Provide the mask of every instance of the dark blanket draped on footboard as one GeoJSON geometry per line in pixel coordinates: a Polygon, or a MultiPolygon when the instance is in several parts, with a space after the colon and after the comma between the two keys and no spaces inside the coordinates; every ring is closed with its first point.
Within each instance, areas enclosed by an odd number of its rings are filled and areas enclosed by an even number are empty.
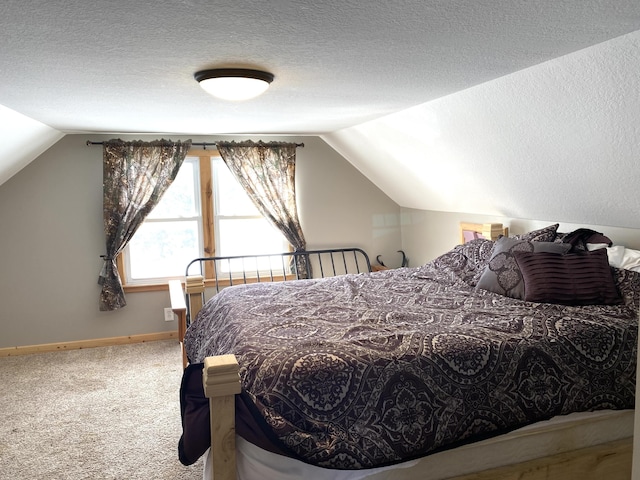
{"type": "MultiPolygon", "coordinates": [[[[228,288],[209,301],[187,332],[185,343],[191,362],[202,362],[206,356],[233,353],[239,360],[243,393],[239,398],[249,413],[261,415],[256,424],[263,425],[281,452],[322,467],[342,469],[360,469],[390,464],[508,431],[546,418],[577,411],[634,408],[640,274],[615,269],[615,278],[625,303],[606,306],[571,306],[525,302],[474,288],[479,274],[486,263],[493,242],[478,240],[461,246],[422,267],[276,284],[258,284],[228,288]]],[[[246,435],[240,422],[236,432],[246,435]]]]}

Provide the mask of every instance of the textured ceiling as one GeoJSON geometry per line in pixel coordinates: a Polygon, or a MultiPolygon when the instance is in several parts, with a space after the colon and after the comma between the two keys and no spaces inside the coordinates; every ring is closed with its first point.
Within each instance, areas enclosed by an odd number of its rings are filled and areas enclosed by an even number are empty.
{"type": "Polygon", "coordinates": [[[640,109],[640,30],[437,100],[321,137],[346,158],[399,205],[424,210],[493,215],[501,217],[640,229],[640,200],[638,162],[640,155],[640,131],[638,117],[640,109]]]}
{"type": "Polygon", "coordinates": [[[636,0],[323,0],[237,0],[223,4],[204,0],[1,0],[0,17],[0,185],[66,133],[318,135],[402,207],[639,228],[640,197],[634,172],[640,153],[637,116],[640,109],[640,2],[636,0]],[[263,96],[244,103],[229,103],[209,97],[192,78],[196,71],[217,67],[263,68],[275,74],[275,82],[263,96]]]}
{"type": "Polygon", "coordinates": [[[565,1],[467,0],[344,1],[240,0],[225,3],[202,0],[156,0],[152,1],[96,0],[3,0],[0,4],[0,104],[64,133],[85,132],[221,134],[241,133],[313,135],[340,130],[456,92],[618,36],[640,29],[640,1],[580,0],[565,1]],[[245,66],[269,70],[277,77],[266,95],[248,102],[231,104],[214,99],[202,91],[192,77],[197,70],[223,66],[245,66]]]}

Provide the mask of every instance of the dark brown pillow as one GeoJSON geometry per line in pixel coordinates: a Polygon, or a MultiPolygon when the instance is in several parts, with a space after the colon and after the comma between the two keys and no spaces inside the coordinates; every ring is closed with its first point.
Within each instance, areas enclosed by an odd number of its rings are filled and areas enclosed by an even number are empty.
{"type": "Polygon", "coordinates": [[[508,237],[502,237],[496,241],[489,260],[477,282],[477,288],[488,290],[498,294],[524,300],[524,285],[520,271],[514,257],[514,252],[551,252],[555,254],[563,254],[569,251],[571,245],[546,242],[519,240],[508,237]]]}
{"type": "Polygon", "coordinates": [[[523,278],[524,288],[524,300],[534,302],[573,305],[620,304],[622,299],[617,289],[611,267],[608,262],[606,249],[600,249],[589,253],[559,255],[547,253],[523,252],[514,252],[514,256],[523,278]]]}

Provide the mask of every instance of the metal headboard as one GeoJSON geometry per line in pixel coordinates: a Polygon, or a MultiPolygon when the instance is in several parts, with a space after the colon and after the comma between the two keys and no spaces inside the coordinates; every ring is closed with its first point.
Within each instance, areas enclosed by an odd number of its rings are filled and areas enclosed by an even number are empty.
{"type": "MultiPolygon", "coordinates": [[[[212,290],[213,295],[227,286],[261,282],[274,282],[296,280],[307,278],[324,278],[346,274],[370,272],[371,266],[369,258],[365,251],[359,248],[337,248],[333,249],[323,249],[255,255],[203,257],[192,260],[188,265],[185,272],[187,288],[192,278],[202,287],[202,302],[204,302],[205,289],[212,290]],[[301,272],[299,266],[301,261],[306,265],[310,273],[308,277],[301,272]]],[[[187,327],[190,323],[191,319],[189,298],[187,298],[187,327]]]]}

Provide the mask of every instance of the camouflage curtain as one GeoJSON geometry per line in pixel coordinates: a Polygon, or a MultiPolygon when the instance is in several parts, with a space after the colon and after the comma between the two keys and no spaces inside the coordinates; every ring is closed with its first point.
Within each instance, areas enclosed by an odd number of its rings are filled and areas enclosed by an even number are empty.
{"type": "MultiPolygon", "coordinates": [[[[296,144],[292,143],[268,142],[270,143],[247,141],[243,142],[215,142],[223,160],[247,193],[263,216],[279,229],[296,252],[306,250],[306,242],[299,221],[296,204],[295,183],[296,144]]],[[[310,278],[311,268],[307,256],[296,256],[296,268],[300,278],[310,278]]]]}
{"type": "Polygon", "coordinates": [[[191,145],[191,141],[175,142],[160,140],[149,142],[136,141],[130,142],[115,139],[103,143],[103,204],[104,226],[106,241],[106,254],[102,256],[104,262],[98,282],[102,287],[100,298],[100,311],[110,311],[124,307],[126,302],[116,262],[117,257],[125,247],[144,220],[153,209],[175,178],[191,145]]]}

